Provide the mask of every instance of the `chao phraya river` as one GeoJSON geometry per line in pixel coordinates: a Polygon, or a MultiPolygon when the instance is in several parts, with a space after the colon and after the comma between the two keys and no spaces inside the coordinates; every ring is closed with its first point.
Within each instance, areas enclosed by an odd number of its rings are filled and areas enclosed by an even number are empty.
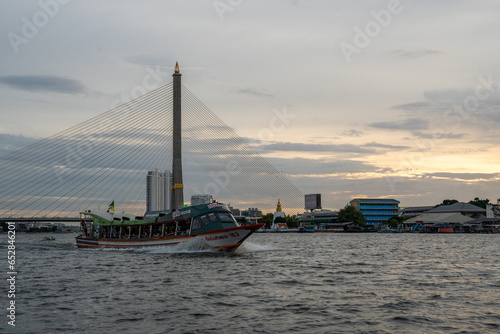
{"type": "MultiPolygon", "coordinates": [[[[163,248],[144,250],[85,250],[75,248],[74,234],[54,234],[56,241],[44,241],[44,234],[16,234],[16,327],[8,326],[6,314],[8,284],[3,279],[2,298],[3,319],[0,328],[2,333],[277,333],[500,333],[500,235],[448,234],[322,234],[254,234],[235,254],[212,253],[198,250],[163,248]]],[[[7,273],[7,236],[3,233],[0,237],[5,260],[3,274],[7,273]]]]}

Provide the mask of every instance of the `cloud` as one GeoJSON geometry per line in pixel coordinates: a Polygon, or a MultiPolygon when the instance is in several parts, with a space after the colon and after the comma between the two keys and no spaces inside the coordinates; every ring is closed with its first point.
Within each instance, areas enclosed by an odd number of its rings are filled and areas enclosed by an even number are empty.
{"type": "Polygon", "coordinates": [[[408,149],[411,147],[385,144],[373,142],[361,145],[345,144],[307,144],[303,143],[281,142],[276,142],[274,143],[260,146],[259,148],[265,151],[283,151],[306,152],[331,152],[354,153],[366,153],[373,154],[378,153],[372,148],[378,148],[394,150],[403,150],[408,149]]]}
{"type": "Polygon", "coordinates": [[[415,103],[410,103],[406,104],[396,105],[390,108],[392,108],[393,109],[411,111],[420,110],[425,109],[431,106],[431,104],[427,102],[413,102],[415,103]]]}
{"type": "Polygon", "coordinates": [[[335,174],[342,173],[364,173],[381,171],[378,167],[364,162],[352,160],[341,160],[329,161],[321,159],[291,158],[293,159],[283,158],[266,158],[277,170],[282,171],[288,175],[322,175],[331,173],[335,174]]]}
{"type": "Polygon", "coordinates": [[[500,173],[461,173],[441,172],[435,173],[427,173],[422,175],[425,177],[438,178],[442,178],[456,180],[463,180],[467,181],[476,180],[495,180],[500,178],[500,173]]]}
{"type": "Polygon", "coordinates": [[[466,135],[463,133],[426,133],[418,131],[416,131],[412,133],[413,135],[419,138],[426,139],[457,139],[462,138],[466,135]]]}
{"type": "Polygon", "coordinates": [[[424,92],[424,97],[431,101],[442,102],[462,102],[466,97],[471,96],[475,96],[475,93],[473,89],[461,89],[450,88],[452,89],[447,89],[429,90],[424,92]]]}
{"type": "Polygon", "coordinates": [[[274,95],[264,90],[259,90],[251,88],[242,88],[244,89],[240,89],[236,90],[236,93],[240,94],[253,96],[257,97],[266,98],[274,97],[274,95]]]}
{"type": "Polygon", "coordinates": [[[4,134],[0,134],[0,156],[4,155],[16,150],[34,143],[39,140],[37,138],[27,137],[20,135],[4,134]]]}
{"type": "Polygon", "coordinates": [[[260,146],[261,150],[274,151],[285,151],[308,152],[338,152],[361,153],[373,153],[376,151],[351,144],[308,144],[302,143],[282,142],[279,142],[260,146]]]}
{"type": "Polygon", "coordinates": [[[500,122],[500,110],[487,110],[489,111],[485,111],[481,116],[484,120],[498,122],[500,122]]]}
{"type": "Polygon", "coordinates": [[[0,77],[0,83],[15,89],[33,92],[50,92],[74,95],[79,94],[84,94],[88,93],[88,89],[79,81],[58,76],[46,75],[14,75],[12,76],[4,76],[0,77]]]}
{"type": "Polygon", "coordinates": [[[342,136],[355,137],[359,137],[363,135],[363,132],[358,130],[352,129],[351,130],[347,130],[342,132],[341,134],[342,136]]]}
{"type": "Polygon", "coordinates": [[[410,59],[411,58],[419,58],[431,55],[436,55],[441,53],[441,51],[435,50],[424,49],[412,51],[400,50],[393,51],[391,54],[404,58],[410,59]]]}
{"type": "Polygon", "coordinates": [[[168,66],[172,68],[172,71],[175,64],[175,60],[171,58],[166,58],[155,55],[148,54],[144,54],[142,55],[138,55],[125,57],[124,60],[129,63],[134,65],[147,66],[156,66],[161,65],[168,66]]]}
{"type": "Polygon", "coordinates": [[[408,146],[403,146],[391,145],[373,142],[370,143],[362,145],[364,147],[369,147],[382,148],[394,150],[403,150],[411,148],[408,146]]]}
{"type": "Polygon", "coordinates": [[[402,121],[382,122],[377,122],[369,124],[372,127],[384,129],[397,130],[424,130],[428,129],[429,125],[427,121],[425,120],[414,118],[410,118],[412,119],[407,119],[402,121]]]}
{"type": "MultiPolygon", "coordinates": [[[[477,89],[468,88],[464,89],[450,88],[446,89],[428,90],[423,93],[427,101],[421,101],[397,105],[390,107],[393,109],[407,111],[408,114],[418,112],[424,112],[429,114],[436,115],[445,120],[444,125],[455,122],[455,125],[469,118],[473,118],[474,122],[467,122],[467,125],[472,126],[480,127],[483,131],[487,128],[495,126],[494,122],[500,122],[500,93],[494,84],[489,88],[479,86],[481,94],[489,94],[483,99],[477,99],[477,89]]],[[[413,134],[417,137],[422,138],[431,138],[433,139],[446,138],[452,139],[461,138],[466,134],[461,133],[457,134],[451,133],[430,134],[428,133],[415,131],[413,134]]],[[[389,128],[398,124],[393,122],[386,123],[382,122],[380,123],[375,123],[371,126],[389,128]]],[[[421,128],[412,130],[422,130],[426,128],[421,128]]]]}

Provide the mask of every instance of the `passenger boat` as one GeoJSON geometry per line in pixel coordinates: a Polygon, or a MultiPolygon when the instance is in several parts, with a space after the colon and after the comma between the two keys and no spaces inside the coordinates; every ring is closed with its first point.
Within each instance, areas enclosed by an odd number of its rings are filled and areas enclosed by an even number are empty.
{"type": "Polygon", "coordinates": [[[83,233],[76,238],[77,247],[84,248],[137,248],[149,246],[162,246],[184,244],[188,243],[199,249],[212,249],[228,251],[234,251],[253,233],[266,224],[262,223],[241,226],[237,223],[227,206],[221,203],[211,203],[185,207],[180,210],[174,210],[168,213],[157,213],[150,217],[139,217],[127,214],[121,214],[81,212],[81,221],[83,233]],[[86,222],[88,218],[92,219],[92,223],[86,222]]]}

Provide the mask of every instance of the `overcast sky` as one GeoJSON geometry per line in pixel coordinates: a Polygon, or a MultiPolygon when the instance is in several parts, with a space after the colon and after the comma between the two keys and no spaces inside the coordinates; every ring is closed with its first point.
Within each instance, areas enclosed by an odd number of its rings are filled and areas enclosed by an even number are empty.
{"type": "Polygon", "coordinates": [[[339,209],[354,197],[387,197],[401,200],[401,206],[434,205],[446,198],[468,201],[476,196],[496,201],[500,196],[500,95],[497,83],[500,77],[500,1],[310,1],[296,0],[266,1],[235,0],[173,1],[1,1],[0,6],[0,151],[5,153],[64,130],[170,81],[173,67],[179,61],[184,85],[239,135],[252,142],[260,153],[304,193],[322,193],[324,208],[339,209]]]}

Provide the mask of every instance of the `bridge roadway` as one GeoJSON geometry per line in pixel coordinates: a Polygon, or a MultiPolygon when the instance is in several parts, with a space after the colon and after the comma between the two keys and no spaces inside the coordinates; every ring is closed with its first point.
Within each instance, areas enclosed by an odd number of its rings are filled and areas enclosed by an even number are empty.
{"type": "MultiPolygon", "coordinates": [[[[41,217],[10,217],[12,218],[6,217],[0,217],[0,223],[3,222],[16,222],[20,223],[25,222],[80,222],[80,218],[78,217],[57,217],[53,218],[41,217]]],[[[87,218],[86,221],[90,221],[92,220],[87,218]]]]}

